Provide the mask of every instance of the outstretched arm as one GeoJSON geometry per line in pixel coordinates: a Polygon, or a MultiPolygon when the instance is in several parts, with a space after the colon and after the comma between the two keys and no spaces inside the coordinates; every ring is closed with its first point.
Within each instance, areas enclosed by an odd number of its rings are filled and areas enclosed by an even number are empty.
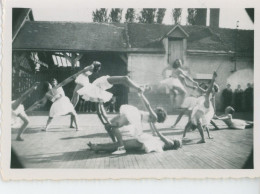
{"type": "Polygon", "coordinates": [[[164,136],[159,132],[155,126],[155,124],[153,123],[151,123],[151,127],[153,127],[153,129],[161,140],[167,145],[173,145],[174,143],[169,139],[164,136]]]}
{"type": "Polygon", "coordinates": [[[198,86],[198,83],[195,81],[189,76],[180,69],[179,68],[179,72],[180,76],[182,76],[186,79],[187,79],[197,86],[198,86]]]}
{"type": "Polygon", "coordinates": [[[138,94],[140,95],[142,101],[144,104],[150,115],[150,116],[155,123],[157,120],[157,115],[156,114],[151,107],[150,103],[149,102],[146,98],[142,92],[138,94]]]}
{"type": "Polygon", "coordinates": [[[206,97],[208,97],[212,91],[216,77],[217,77],[217,75],[216,71],[214,71],[212,79],[210,83],[209,87],[206,92],[206,97]]]}

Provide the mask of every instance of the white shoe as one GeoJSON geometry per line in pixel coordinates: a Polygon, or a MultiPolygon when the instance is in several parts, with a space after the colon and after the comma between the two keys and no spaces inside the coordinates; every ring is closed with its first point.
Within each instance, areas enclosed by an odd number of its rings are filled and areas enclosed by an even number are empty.
{"type": "Polygon", "coordinates": [[[118,147],[118,148],[115,152],[111,153],[115,155],[125,154],[126,152],[125,148],[123,147],[125,146],[120,146],[122,147],[118,147]]]}

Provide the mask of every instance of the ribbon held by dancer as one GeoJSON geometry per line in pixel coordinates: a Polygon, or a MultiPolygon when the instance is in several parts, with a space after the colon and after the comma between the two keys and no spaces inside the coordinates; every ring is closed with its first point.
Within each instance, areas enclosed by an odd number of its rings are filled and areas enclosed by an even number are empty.
{"type": "Polygon", "coordinates": [[[25,112],[24,107],[22,104],[28,97],[32,92],[36,90],[39,84],[37,81],[31,88],[30,88],[22,94],[19,98],[12,102],[12,127],[14,126],[17,120],[17,118],[20,118],[23,122],[22,126],[19,129],[16,139],[18,141],[23,141],[22,137],[21,136],[22,134],[25,130],[29,124],[29,119],[26,113],[25,112]]]}
{"type": "Polygon", "coordinates": [[[32,105],[28,110],[32,111],[33,110],[42,107],[46,104],[48,100],[52,102],[52,105],[49,112],[49,115],[45,129],[42,130],[46,132],[48,128],[52,121],[54,117],[66,115],[71,115],[71,128],[74,121],[76,128],[78,131],[77,115],[73,105],[71,104],[70,100],[66,97],[62,87],[74,80],[77,76],[85,72],[90,71],[94,71],[94,70],[99,68],[101,64],[93,62],[93,64],[87,67],[75,74],[66,79],[60,83],[58,84],[56,79],[52,80],[51,84],[47,82],[45,83],[47,92],[46,93],[43,98],[32,105]]]}

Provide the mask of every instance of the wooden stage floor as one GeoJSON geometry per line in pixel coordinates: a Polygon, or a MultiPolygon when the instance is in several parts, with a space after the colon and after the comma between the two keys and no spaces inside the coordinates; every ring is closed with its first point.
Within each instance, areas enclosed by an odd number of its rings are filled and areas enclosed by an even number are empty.
{"type": "MultiPolygon", "coordinates": [[[[56,118],[47,133],[40,130],[44,127],[48,116],[30,116],[31,124],[22,137],[26,140],[22,142],[15,141],[17,129],[12,129],[12,147],[18,156],[25,168],[72,168],[95,169],[190,169],[239,169],[243,167],[249,156],[253,147],[253,129],[237,130],[224,129],[224,125],[219,121],[217,122],[222,129],[210,131],[214,139],[206,139],[206,144],[195,144],[200,138],[198,130],[186,134],[190,141],[183,145],[182,149],[166,151],[162,153],[152,153],[146,154],[138,152],[133,152],[123,155],[116,156],[108,153],[95,153],[89,150],[87,144],[90,140],[93,143],[109,143],[111,141],[96,114],[79,114],[79,121],[82,130],[77,132],[73,129],[69,129],[69,116],[56,118]]],[[[164,124],[158,124],[157,127],[163,134],[169,137],[177,137],[181,138],[184,127],[187,121],[187,117],[184,117],[175,129],[168,128],[176,120],[177,115],[170,115],[164,124]]],[[[151,132],[148,127],[148,125],[144,125],[147,133],[151,132]]],[[[205,137],[207,136],[205,131],[205,137]]]]}

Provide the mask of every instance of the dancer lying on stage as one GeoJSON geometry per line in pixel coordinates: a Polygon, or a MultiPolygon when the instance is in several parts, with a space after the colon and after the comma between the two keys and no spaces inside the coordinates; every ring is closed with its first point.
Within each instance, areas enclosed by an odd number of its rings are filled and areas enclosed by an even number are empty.
{"type": "Polygon", "coordinates": [[[120,108],[120,115],[114,117],[111,121],[111,125],[116,136],[118,140],[118,143],[106,144],[92,144],[91,142],[88,144],[91,150],[98,152],[99,151],[114,152],[111,154],[122,154],[126,153],[126,150],[130,151],[141,150],[147,153],[155,151],[156,152],[160,152],[164,150],[178,149],[181,145],[181,141],[177,140],[178,139],[173,140],[169,139],[161,134],[156,128],[154,124],[156,122],[163,122],[166,118],[166,113],[162,108],[157,108],[154,113],[151,107],[145,96],[141,92],[140,96],[149,112],[140,111],[136,107],[129,105],[122,105],[120,108]],[[158,137],[153,136],[150,134],[144,133],[142,127],[142,122],[149,122],[151,126],[158,136],[158,137]],[[123,140],[120,132],[123,128],[133,135],[134,139],[123,140]]]}
{"type": "Polygon", "coordinates": [[[16,139],[18,141],[23,141],[22,137],[21,136],[22,134],[25,130],[29,124],[29,119],[27,115],[24,110],[24,106],[22,104],[34,90],[36,90],[39,84],[40,83],[35,83],[35,84],[21,95],[21,97],[12,102],[12,126],[14,125],[18,117],[19,118],[23,121],[23,123],[18,132],[16,139]]]}
{"type": "Polygon", "coordinates": [[[185,137],[187,130],[193,125],[197,127],[201,136],[201,140],[197,143],[205,143],[205,141],[203,129],[206,129],[209,138],[212,138],[209,133],[208,125],[213,117],[215,113],[214,108],[212,103],[212,99],[214,96],[216,91],[218,91],[218,88],[214,83],[218,73],[214,72],[213,75],[211,82],[208,89],[207,90],[205,95],[197,101],[197,105],[193,108],[191,116],[191,122],[188,123],[185,128],[184,132],[183,137],[185,137]]]}
{"type": "Polygon", "coordinates": [[[98,151],[116,151],[112,154],[124,154],[127,149],[141,149],[148,153],[154,151],[158,152],[169,149],[175,149],[179,148],[181,144],[179,140],[172,140],[167,138],[158,132],[154,124],[156,121],[161,123],[165,121],[167,115],[165,111],[161,108],[157,108],[153,111],[148,101],[145,97],[141,91],[140,96],[146,107],[149,112],[139,111],[136,107],[129,105],[122,105],[120,108],[120,114],[114,117],[111,122],[112,131],[118,140],[118,144],[111,144],[111,146],[103,146],[101,145],[95,146],[92,144],[90,144],[91,149],[98,151]],[[155,137],[149,134],[143,132],[142,122],[150,123],[150,125],[157,134],[159,137],[155,137]],[[122,131],[130,133],[134,140],[130,140],[124,141],[121,134],[121,130],[122,131]]]}
{"type": "Polygon", "coordinates": [[[242,120],[238,119],[233,119],[232,116],[235,111],[231,106],[227,106],[225,110],[225,114],[224,115],[213,117],[216,119],[221,120],[229,127],[227,128],[235,129],[239,129],[252,128],[253,126],[253,122],[249,121],[242,120]]]}
{"type": "Polygon", "coordinates": [[[176,94],[176,90],[178,93],[179,96],[180,94],[179,102],[176,102],[176,95],[175,95],[174,99],[174,103],[179,107],[181,106],[184,100],[187,93],[186,89],[185,89],[181,79],[189,80],[191,82],[196,86],[198,86],[198,83],[196,82],[181,69],[182,65],[182,63],[180,59],[176,59],[172,65],[172,72],[171,77],[161,81],[160,83],[164,85],[165,85],[176,94]]]}
{"type": "Polygon", "coordinates": [[[53,103],[51,107],[49,112],[49,116],[45,129],[42,130],[46,132],[48,128],[52,121],[54,117],[59,116],[67,115],[71,115],[71,128],[74,121],[76,128],[78,131],[77,116],[73,106],[68,98],[69,97],[66,97],[62,87],[63,86],[69,83],[75,79],[79,74],[89,71],[94,71],[99,68],[100,68],[100,64],[95,62],[93,62],[93,64],[89,66],[75,74],[66,79],[60,83],[58,84],[56,79],[53,79],[51,83],[53,85],[50,85],[47,81],[46,86],[47,84],[47,90],[48,90],[43,98],[32,105],[28,110],[32,111],[33,110],[37,108],[43,107],[47,102],[49,100],[53,103]]]}
{"type": "Polygon", "coordinates": [[[94,81],[93,83],[85,83],[83,87],[77,90],[78,95],[82,96],[83,99],[87,101],[96,102],[97,104],[96,108],[98,116],[112,140],[114,143],[116,140],[111,130],[110,121],[108,120],[106,112],[104,107],[104,103],[110,101],[112,98],[113,94],[109,92],[105,91],[111,88],[115,85],[120,84],[130,88],[133,88],[138,91],[138,92],[142,90],[139,86],[126,76],[102,76],[94,81]]]}

